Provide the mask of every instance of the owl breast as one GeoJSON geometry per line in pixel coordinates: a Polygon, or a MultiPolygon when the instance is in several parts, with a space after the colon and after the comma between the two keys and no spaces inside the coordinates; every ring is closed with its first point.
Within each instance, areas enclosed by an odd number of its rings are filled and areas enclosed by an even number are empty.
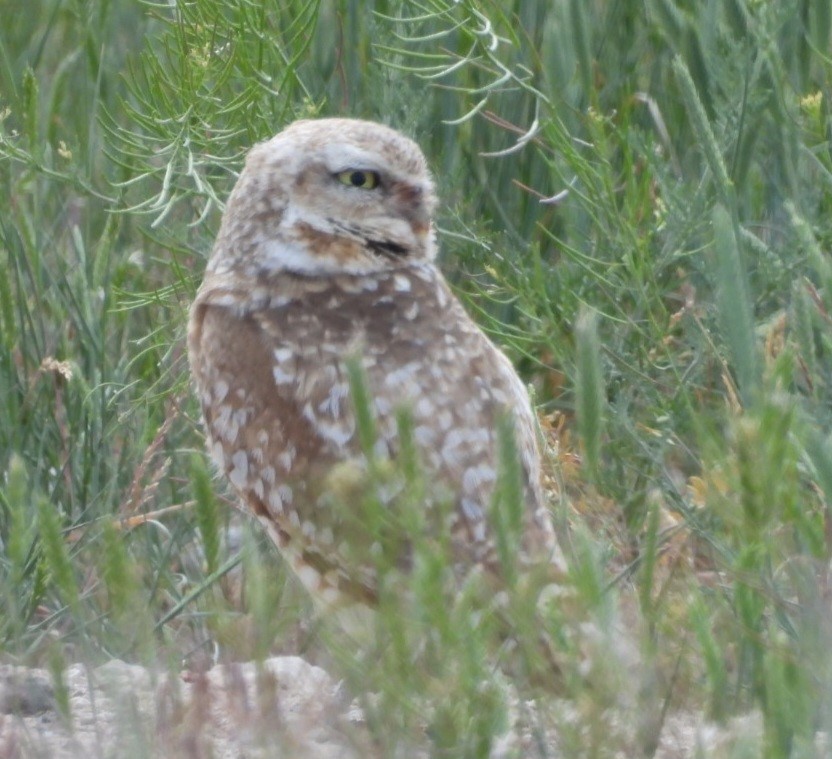
{"type": "MultiPolygon", "coordinates": [[[[257,515],[303,579],[319,585],[329,575],[373,596],[373,569],[361,531],[332,505],[334,497],[347,501],[369,465],[360,441],[348,370],[351,361],[362,369],[375,429],[374,461],[394,461],[402,446],[398,424],[402,411],[409,416],[420,466],[430,486],[424,509],[439,501],[452,505],[449,522],[454,560],[459,570],[496,561],[488,513],[497,478],[498,427],[503,416],[511,421],[520,455],[527,510],[526,549],[541,554],[551,552],[553,538],[538,483],[538,458],[532,414],[526,392],[506,358],[469,319],[433,265],[428,263],[369,275],[311,279],[284,273],[244,281],[207,278],[194,305],[189,341],[193,371],[203,410],[211,454],[250,510],[257,515]]],[[[397,486],[394,482],[383,497],[392,509],[397,499],[397,486]]]]}

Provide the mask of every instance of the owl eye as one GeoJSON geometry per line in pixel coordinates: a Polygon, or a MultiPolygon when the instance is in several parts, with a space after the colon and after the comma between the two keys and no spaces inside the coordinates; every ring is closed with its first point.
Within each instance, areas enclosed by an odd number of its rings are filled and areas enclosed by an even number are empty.
{"type": "Polygon", "coordinates": [[[377,172],[366,170],[352,169],[340,172],[336,175],[339,182],[347,186],[370,190],[374,189],[380,184],[380,177],[377,172]]]}

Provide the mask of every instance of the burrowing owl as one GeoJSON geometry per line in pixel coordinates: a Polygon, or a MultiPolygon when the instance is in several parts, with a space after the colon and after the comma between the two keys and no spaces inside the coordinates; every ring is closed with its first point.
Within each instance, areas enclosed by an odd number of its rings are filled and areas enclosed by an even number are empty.
{"type": "MultiPolygon", "coordinates": [[[[463,578],[473,569],[500,575],[494,531],[500,420],[509,418],[516,440],[524,495],[518,548],[522,565],[555,566],[556,543],[540,485],[540,459],[529,397],[508,360],[473,323],[449,289],[434,261],[436,248],[431,218],[436,201],[425,159],[415,143],[388,127],[356,119],[301,120],[251,150],[228,203],[210,262],[190,314],[188,348],[212,457],[241,497],[246,510],[257,516],[305,586],[325,605],[373,601],[377,590],[373,546],[332,502],[334,490],[345,496],[341,482],[367,470],[368,459],[360,442],[347,369],[358,364],[363,370],[377,435],[370,459],[391,463],[402,450],[397,418],[404,408],[412,419],[412,440],[429,484],[423,506],[426,514],[444,499],[443,519],[426,518],[419,524],[448,538],[455,573],[463,578]]],[[[397,484],[388,482],[381,497],[386,507],[395,508],[397,484]]],[[[407,566],[408,540],[403,541],[400,565],[407,566]]]]}

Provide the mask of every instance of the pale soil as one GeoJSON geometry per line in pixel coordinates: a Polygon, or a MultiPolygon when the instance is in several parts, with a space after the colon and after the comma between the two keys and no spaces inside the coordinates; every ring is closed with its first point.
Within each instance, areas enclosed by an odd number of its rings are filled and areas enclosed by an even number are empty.
{"type": "MultiPolygon", "coordinates": [[[[252,663],[216,666],[204,674],[154,675],[145,668],[116,661],[94,668],[74,664],[63,673],[63,702],[72,719],[62,717],[61,693],[45,670],[0,666],[0,759],[13,758],[173,757],[235,759],[295,757],[314,759],[373,757],[372,744],[360,710],[328,672],[297,657],[282,656],[269,659],[259,666],[252,663]]],[[[752,750],[760,748],[760,720],[753,716],[737,719],[722,728],[706,724],[694,714],[674,714],[666,718],[655,755],[659,759],[678,759],[697,756],[729,757],[740,744],[752,750]]],[[[529,738],[519,728],[508,735],[492,756],[532,756],[529,738]]],[[[559,758],[557,736],[552,735],[549,756],[559,758]]],[[[422,750],[403,750],[400,756],[423,756],[422,750]]]]}
{"type": "Polygon", "coordinates": [[[63,718],[47,671],[7,667],[0,668],[0,757],[72,757],[240,757],[306,757],[326,759],[359,757],[348,734],[358,730],[350,726],[349,704],[344,705],[335,682],[322,670],[296,657],[269,658],[259,669],[252,663],[214,668],[202,675],[154,676],[145,668],[117,661],[92,669],[79,665],[70,666],[63,675],[72,723],[63,718]]]}

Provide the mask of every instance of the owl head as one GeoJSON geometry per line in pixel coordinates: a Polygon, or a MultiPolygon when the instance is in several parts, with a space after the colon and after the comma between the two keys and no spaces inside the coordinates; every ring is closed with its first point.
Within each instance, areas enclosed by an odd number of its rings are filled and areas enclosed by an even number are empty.
{"type": "Polygon", "coordinates": [[[244,270],[251,274],[289,272],[300,275],[362,274],[398,268],[436,257],[432,213],[436,202],[432,183],[423,154],[415,142],[382,124],[352,119],[297,120],[268,141],[256,145],[247,156],[245,166],[228,202],[209,269],[216,272],[244,270]]]}

